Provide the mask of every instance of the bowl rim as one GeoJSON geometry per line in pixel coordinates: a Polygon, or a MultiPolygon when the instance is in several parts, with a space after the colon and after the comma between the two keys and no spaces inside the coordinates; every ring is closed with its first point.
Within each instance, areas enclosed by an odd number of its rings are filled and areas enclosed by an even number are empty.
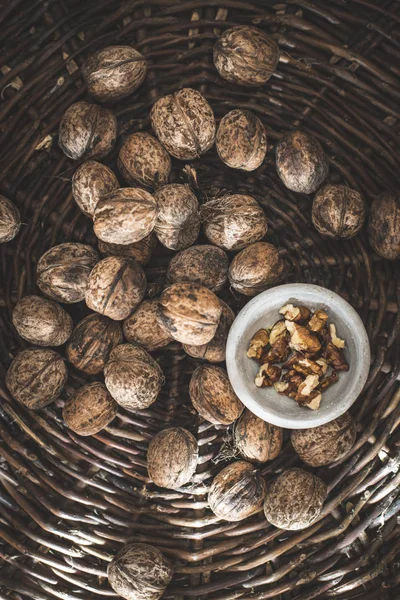
{"type": "Polygon", "coordinates": [[[273,287],[257,295],[246,304],[237,315],[229,331],[226,347],[226,366],[230,382],[235,392],[246,408],[265,421],[278,426],[289,429],[298,429],[313,428],[332,421],[347,411],[357,399],[364,387],[370,371],[371,358],[369,338],[363,322],[354,307],[338,294],[328,288],[313,284],[301,283],[291,283],[273,287]],[[281,416],[269,411],[266,405],[261,406],[258,402],[249,392],[240,371],[236,366],[236,341],[245,334],[247,330],[252,324],[251,318],[252,310],[261,303],[265,304],[266,298],[278,289],[282,291],[287,290],[287,298],[298,295],[301,299],[302,292],[311,292],[321,297],[321,302],[327,303],[333,299],[336,305],[348,314],[348,326],[354,334],[355,342],[365,347],[350,387],[350,392],[342,402],[337,405],[335,410],[318,418],[318,411],[310,411],[304,415],[304,420],[300,421],[289,417],[281,416]]]}

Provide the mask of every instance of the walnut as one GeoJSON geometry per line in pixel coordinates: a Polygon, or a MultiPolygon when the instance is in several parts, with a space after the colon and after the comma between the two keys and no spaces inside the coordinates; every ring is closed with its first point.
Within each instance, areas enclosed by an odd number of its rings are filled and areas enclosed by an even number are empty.
{"type": "Polygon", "coordinates": [[[113,348],[122,343],[123,339],[120,324],[102,315],[96,313],[88,315],[77,324],[67,345],[66,350],[66,356],[68,361],[77,369],[91,375],[98,374],[102,372],[111,352],[113,348]]]}
{"type": "Polygon", "coordinates": [[[296,530],[305,529],[317,519],[321,511],[327,495],[326,486],[320,478],[313,474],[298,468],[292,468],[283,472],[269,487],[265,499],[264,510],[267,520],[273,525],[281,529],[290,530],[296,530]]]}
{"type": "Polygon", "coordinates": [[[123,329],[126,340],[131,343],[135,343],[141,345],[148,351],[152,351],[166,346],[173,340],[165,329],[161,327],[157,320],[157,316],[159,308],[157,300],[148,300],[141,303],[138,307],[124,322],[123,329]]]}
{"type": "Polygon", "coordinates": [[[100,253],[106,256],[123,256],[136,259],[142,266],[146,265],[150,260],[153,251],[156,246],[157,242],[156,236],[152,232],[149,235],[137,242],[134,242],[130,244],[115,244],[109,243],[99,240],[98,245],[100,253]]]}
{"type": "Polygon", "coordinates": [[[190,396],[193,406],[197,411],[206,421],[216,424],[228,425],[234,422],[240,415],[244,409],[243,405],[235,393],[231,385],[226,371],[220,367],[213,365],[201,364],[194,372],[191,378],[189,389],[190,396]]]}
{"type": "Polygon", "coordinates": [[[58,304],[45,298],[32,295],[23,298],[17,303],[13,311],[12,318],[12,322],[18,333],[23,339],[37,346],[58,346],[64,344],[71,335],[73,327],[73,321],[69,314],[58,304]]]}
{"type": "Polygon", "coordinates": [[[331,342],[328,342],[327,346],[323,352],[323,356],[331,367],[336,371],[349,371],[349,366],[347,362],[341,349],[336,346],[331,342]]]}
{"type": "Polygon", "coordinates": [[[261,329],[254,334],[250,341],[249,347],[247,351],[247,357],[252,358],[260,359],[264,349],[268,346],[269,342],[269,332],[265,329],[261,329]]]}
{"type": "Polygon", "coordinates": [[[280,309],[279,313],[283,315],[285,319],[289,321],[293,321],[297,323],[301,323],[305,321],[310,318],[311,312],[307,307],[303,306],[295,306],[292,304],[287,304],[280,309]]]}
{"type": "Polygon", "coordinates": [[[251,463],[244,461],[236,461],[223,469],[217,474],[212,483],[208,495],[208,501],[211,509],[215,515],[221,519],[233,522],[240,521],[260,511],[262,507],[266,491],[266,485],[264,480],[257,472],[251,463]]]}
{"type": "Polygon", "coordinates": [[[196,470],[198,459],[198,447],[197,442],[192,433],[180,427],[174,427],[165,429],[159,432],[150,442],[147,454],[147,467],[149,476],[157,486],[169,489],[177,489],[188,483],[191,479],[196,470]]]}
{"type": "Polygon", "coordinates": [[[69,429],[82,436],[87,436],[94,435],[106,427],[115,417],[117,413],[117,404],[108,392],[103,383],[98,382],[94,382],[81,387],[68,399],[63,408],[62,414],[65,422],[69,429]]]}
{"type": "Polygon", "coordinates": [[[136,259],[116,256],[111,256],[99,261],[90,274],[85,299],[86,303],[89,308],[114,320],[125,320],[143,299],[146,288],[146,278],[142,269],[136,259]]]}
{"type": "Polygon", "coordinates": [[[312,209],[312,220],[313,224],[319,233],[327,238],[338,239],[343,238],[347,239],[355,236],[362,227],[365,220],[365,208],[364,201],[359,192],[344,185],[326,185],[318,191],[314,199],[312,209]]]}
{"type": "Polygon", "coordinates": [[[328,319],[328,315],[325,311],[321,310],[316,310],[311,317],[307,324],[307,326],[311,331],[316,332],[320,332],[326,325],[328,319]]]}
{"type": "Polygon", "coordinates": [[[370,209],[368,228],[368,235],[370,244],[377,253],[384,258],[390,260],[395,260],[400,258],[400,196],[388,192],[384,192],[372,202],[370,209]]]}
{"type": "Polygon", "coordinates": [[[258,117],[248,110],[234,109],[222,118],[219,125],[216,136],[216,149],[221,160],[229,167],[246,171],[252,171],[258,168],[264,160],[267,150],[267,137],[265,129],[261,121],[258,117]]]}
{"type": "Polygon", "coordinates": [[[145,132],[138,132],[128,136],[125,140],[119,152],[118,159],[118,168],[125,181],[130,185],[135,186],[138,182],[143,185],[149,187],[157,187],[167,183],[171,172],[171,160],[169,155],[157,139],[153,136],[145,132]]]}
{"type": "Polygon", "coordinates": [[[219,291],[223,287],[227,280],[227,275],[229,264],[229,260],[227,254],[220,248],[210,245],[198,245],[185,249],[174,256],[170,262],[167,274],[167,282],[171,284],[181,282],[190,282],[197,283],[215,292],[219,291]]]}
{"type": "Polygon", "coordinates": [[[297,351],[306,352],[309,354],[316,354],[321,348],[321,344],[316,335],[312,333],[305,327],[291,321],[285,321],[286,327],[289,332],[291,336],[289,344],[291,348],[297,351]]]}
{"type": "Polygon", "coordinates": [[[253,296],[265,290],[271,285],[278,282],[282,278],[284,271],[284,264],[276,248],[271,244],[263,242],[257,242],[249,246],[237,254],[232,261],[229,269],[228,276],[232,287],[237,291],[247,296],[253,296]]]}
{"type": "Polygon", "coordinates": [[[285,381],[280,381],[275,383],[274,383],[273,387],[278,393],[282,394],[287,391],[290,386],[289,382],[285,381]]]}
{"type": "Polygon", "coordinates": [[[331,338],[332,343],[338,348],[344,349],[345,345],[345,341],[337,336],[335,323],[334,325],[332,322],[329,326],[329,330],[331,338]]]}
{"type": "Polygon", "coordinates": [[[279,176],[287,188],[293,191],[308,194],[315,192],[326,178],[328,174],[328,160],[321,145],[317,139],[309,133],[298,130],[287,132],[282,138],[276,148],[276,167],[279,176]]]}
{"type": "Polygon", "coordinates": [[[86,60],[81,69],[89,93],[97,100],[101,102],[113,102],[121,99],[133,93],[143,82],[146,76],[147,70],[147,65],[145,57],[131,46],[116,45],[101,49],[93,54],[86,60]]]}
{"type": "Polygon", "coordinates": [[[37,265],[36,282],[39,288],[45,295],[54,300],[64,303],[70,304],[82,301],[84,299],[89,278],[90,272],[99,260],[99,256],[95,249],[90,246],[79,243],[63,243],[50,249],[41,256],[37,265]]]}
{"type": "Polygon", "coordinates": [[[335,383],[339,380],[339,376],[337,372],[336,371],[332,371],[331,375],[323,379],[320,383],[318,387],[319,391],[323,391],[335,383]]]}
{"type": "Polygon", "coordinates": [[[39,349],[33,348],[20,351],[13,360],[6,374],[6,384],[12,396],[19,402],[29,409],[34,410],[42,408],[48,405],[58,397],[66,384],[68,374],[64,359],[61,355],[50,349],[39,349]]]}
{"type": "Polygon", "coordinates": [[[5,243],[11,241],[19,232],[21,225],[20,213],[17,207],[6,197],[0,194],[0,243],[5,243]]]}
{"type": "Polygon", "coordinates": [[[157,216],[157,206],[154,197],[144,190],[137,188],[123,188],[114,191],[100,199],[96,207],[94,217],[94,231],[97,237],[101,240],[108,243],[125,245],[140,241],[151,233],[154,228],[157,216]]]}
{"type": "Polygon", "coordinates": [[[307,399],[304,399],[304,397],[297,395],[295,399],[298,401],[301,406],[305,406],[311,409],[312,410],[316,410],[320,408],[320,404],[322,399],[322,397],[321,393],[317,390],[313,390],[307,397],[307,399]]]}
{"type": "Polygon", "coordinates": [[[302,374],[306,376],[311,375],[316,375],[321,378],[324,373],[324,366],[317,361],[312,360],[308,358],[299,358],[293,362],[293,369],[302,374]]]}
{"type": "Polygon", "coordinates": [[[261,86],[267,82],[275,70],[279,60],[279,50],[275,40],[259,29],[251,26],[244,25],[231,28],[223,32],[214,45],[213,57],[215,66],[220,76],[224,79],[232,83],[245,86],[261,86]]]}
{"type": "Polygon", "coordinates": [[[236,422],[234,428],[234,446],[244,458],[252,462],[256,462],[263,463],[267,461],[272,460],[278,456],[282,448],[283,440],[283,431],[281,428],[266,422],[255,415],[246,408],[242,414],[236,422]]]}
{"type": "Polygon", "coordinates": [[[113,349],[104,370],[105,385],[112,396],[121,407],[134,411],[147,408],[156,400],[163,384],[163,373],[157,362],[141,347],[133,344],[121,344],[113,349]]]}
{"type": "Polygon", "coordinates": [[[172,156],[181,160],[190,160],[198,157],[212,147],[215,137],[215,121],[212,109],[201,93],[194,89],[184,88],[172,94],[163,97],[154,104],[150,114],[152,127],[161,143],[172,156]]]}
{"type": "Polygon", "coordinates": [[[256,376],[255,381],[255,385],[258,387],[271,387],[274,383],[278,382],[281,376],[282,372],[280,367],[271,364],[267,362],[267,363],[262,364],[256,376]]]}
{"type": "Polygon", "coordinates": [[[262,353],[260,360],[261,363],[268,362],[270,363],[283,362],[287,359],[290,349],[288,338],[285,336],[280,338],[268,349],[262,353]]]}
{"type": "Polygon", "coordinates": [[[288,337],[288,331],[286,327],[285,321],[281,320],[280,320],[273,325],[271,329],[269,339],[269,344],[274,345],[278,340],[285,339],[288,337]]]}
{"type": "Polygon", "coordinates": [[[169,184],[160,188],[155,192],[154,197],[157,204],[158,212],[154,230],[157,237],[162,244],[168,248],[174,250],[180,250],[193,244],[196,240],[199,234],[200,228],[200,222],[198,210],[198,202],[195,195],[188,185],[184,184],[169,184]]]}
{"type": "Polygon", "coordinates": [[[102,107],[82,101],[72,104],[66,111],[60,123],[59,134],[59,145],[63,152],[70,158],[76,160],[83,158],[87,158],[100,159],[109,154],[114,147],[117,135],[117,125],[115,117],[111,111],[102,107]]]}
{"type": "Polygon", "coordinates": [[[317,387],[319,383],[319,379],[318,375],[313,374],[311,375],[307,375],[304,381],[298,386],[298,390],[299,400],[306,399],[305,397],[310,396],[311,392],[317,387]]]}
{"type": "Polygon", "coordinates": [[[95,161],[91,160],[85,162],[76,170],[72,179],[72,193],[75,201],[83,213],[89,218],[93,218],[96,206],[100,198],[111,192],[119,187],[119,183],[113,171],[107,166],[95,161]]]}
{"type": "Polygon", "coordinates": [[[256,200],[251,196],[240,194],[231,194],[229,193],[221,197],[211,200],[202,205],[201,212],[202,218],[204,222],[204,233],[211,243],[228,251],[242,249],[249,245],[263,238],[268,229],[266,216],[263,210],[256,200]]]}
{"type": "Polygon", "coordinates": [[[189,355],[195,358],[200,358],[212,363],[224,362],[226,354],[226,344],[229,331],[232,324],[235,318],[235,314],[227,304],[219,299],[222,309],[220,320],[215,335],[211,340],[205,344],[199,345],[193,345],[183,344],[184,351],[189,355]]]}

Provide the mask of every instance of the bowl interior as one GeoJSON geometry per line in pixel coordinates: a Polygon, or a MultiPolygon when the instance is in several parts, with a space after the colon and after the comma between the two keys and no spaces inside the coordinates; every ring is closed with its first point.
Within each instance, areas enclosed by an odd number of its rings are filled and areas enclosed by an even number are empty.
{"type": "Polygon", "coordinates": [[[342,298],[330,290],[310,284],[288,284],[275,287],[260,294],[247,304],[237,316],[231,328],[227,343],[227,370],[234,390],[245,406],[262,419],[271,423],[282,427],[298,429],[318,426],[336,418],[350,407],[362,390],[367,379],[370,365],[370,349],[367,333],[357,312],[342,298]],[[247,358],[246,353],[252,336],[261,328],[268,328],[281,318],[278,311],[286,303],[301,304],[313,310],[318,308],[325,309],[329,315],[329,322],[335,323],[338,337],[343,338],[346,343],[344,353],[350,367],[349,371],[339,373],[339,381],[323,392],[320,408],[315,410],[300,406],[292,399],[277,393],[273,388],[257,388],[254,381],[259,366],[254,360],[247,358]]]}

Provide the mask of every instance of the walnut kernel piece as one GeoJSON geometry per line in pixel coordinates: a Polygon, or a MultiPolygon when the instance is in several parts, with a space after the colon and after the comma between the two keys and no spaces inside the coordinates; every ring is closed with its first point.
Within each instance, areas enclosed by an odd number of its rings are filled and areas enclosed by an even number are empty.
{"type": "Polygon", "coordinates": [[[329,329],[331,337],[332,342],[337,348],[341,348],[341,349],[345,347],[345,341],[337,336],[335,323],[334,325],[332,322],[329,326],[329,329]]]}
{"type": "Polygon", "coordinates": [[[281,320],[274,324],[270,332],[269,338],[269,342],[271,346],[275,344],[276,341],[286,335],[287,330],[286,326],[285,321],[281,320]]]}
{"type": "Polygon", "coordinates": [[[326,374],[328,368],[328,364],[326,360],[327,359],[320,357],[322,358],[319,358],[315,361],[317,364],[321,366],[322,371],[322,375],[326,374]]]}
{"type": "Polygon", "coordinates": [[[312,360],[308,358],[302,358],[294,363],[293,367],[296,371],[305,375],[311,375],[315,374],[319,376],[323,376],[323,367],[317,362],[312,360]]]}
{"type": "Polygon", "coordinates": [[[318,387],[318,388],[321,392],[325,390],[332,385],[338,381],[339,377],[337,372],[333,371],[329,377],[327,377],[321,381],[318,387]]]}
{"type": "Polygon", "coordinates": [[[255,379],[255,383],[257,387],[271,387],[274,383],[279,381],[281,374],[281,370],[278,366],[274,365],[270,365],[269,363],[264,363],[260,368],[255,379]]]}
{"type": "Polygon", "coordinates": [[[279,313],[283,315],[285,318],[287,320],[300,323],[306,321],[310,317],[311,313],[310,309],[304,306],[295,306],[292,304],[287,304],[280,309],[279,313]]]}
{"type": "Polygon", "coordinates": [[[321,348],[321,344],[316,336],[310,332],[307,328],[291,321],[286,320],[285,325],[291,336],[289,344],[291,348],[297,351],[301,351],[306,352],[309,354],[314,354],[318,352],[321,348]]]}
{"type": "Polygon", "coordinates": [[[283,362],[287,359],[290,351],[289,343],[285,336],[279,339],[272,345],[270,349],[262,353],[261,358],[261,364],[268,362],[270,363],[283,362]]]}
{"type": "Polygon", "coordinates": [[[265,329],[261,329],[253,336],[250,342],[249,348],[247,352],[247,357],[259,359],[261,356],[263,349],[268,345],[269,341],[269,332],[265,329]]]}
{"type": "Polygon", "coordinates": [[[337,348],[333,343],[334,342],[329,342],[326,347],[324,351],[323,356],[335,371],[349,371],[349,366],[347,362],[341,349],[337,348]]]}
{"type": "Polygon", "coordinates": [[[304,381],[298,387],[298,392],[299,396],[310,396],[311,392],[317,387],[319,383],[319,379],[318,375],[312,374],[314,375],[308,375],[304,381]]]}
{"type": "Polygon", "coordinates": [[[314,332],[318,332],[322,330],[325,325],[328,318],[328,314],[325,311],[321,310],[316,310],[312,316],[311,317],[307,325],[307,326],[310,330],[314,332]]]}
{"type": "Polygon", "coordinates": [[[289,386],[289,382],[280,381],[275,383],[274,384],[274,388],[277,392],[281,394],[288,390],[289,386]]]}
{"type": "Polygon", "coordinates": [[[319,409],[322,397],[321,393],[315,390],[310,397],[312,399],[305,403],[301,405],[303,405],[311,409],[311,410],[315,410],[319,409]]]}

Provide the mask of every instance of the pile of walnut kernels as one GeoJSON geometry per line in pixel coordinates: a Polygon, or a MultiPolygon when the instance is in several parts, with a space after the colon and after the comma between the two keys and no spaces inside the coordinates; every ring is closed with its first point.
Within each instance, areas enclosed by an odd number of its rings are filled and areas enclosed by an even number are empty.
{"type": "Polygon", "coordinates": [[[299,405],[315,410],[320,407],[323,391],[338,381],[340,371],[349,371],[349,366],[344,355],[345,341],[337,336],[335,323],[328,323],[328,313],[319,308],[313,312],[306,306],[297,306],[287,304],[278,311],[285,318],[276,322],[270,329],[261,329],[252,337],[247,353],[248,357],[257,361],[261,365],[254,381],[257,387],[274,387],[277,392],[294,399],[299,405]]]}

